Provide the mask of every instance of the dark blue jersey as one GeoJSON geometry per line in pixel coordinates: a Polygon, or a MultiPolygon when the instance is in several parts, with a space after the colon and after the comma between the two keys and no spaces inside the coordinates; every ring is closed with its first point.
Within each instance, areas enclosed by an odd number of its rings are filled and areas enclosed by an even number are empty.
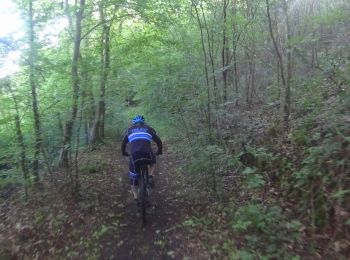
{"type": "Polygon", "coordinates": [[[162,143],[160,139],[153,128],[145,124],[137,124],[128,128],[128,129],[123,139],[122,146],[122,155],[128,155],[126,151],[126,147],[127,143],[130,143],[130,153],[133,154],[147,153],[152,153],[152,149],[151,144],[152,141],[156,142],[157,146],[158,146],[158,150],[157,154],[162,154],[162,143]]]}

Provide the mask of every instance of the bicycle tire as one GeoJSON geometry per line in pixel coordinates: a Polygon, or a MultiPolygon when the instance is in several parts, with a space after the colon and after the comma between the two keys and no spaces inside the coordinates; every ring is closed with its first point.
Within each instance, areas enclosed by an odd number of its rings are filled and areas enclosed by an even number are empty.
{"type": "Polygon", "coordinates": [[[147,167],[141,167],[141,172],[142,186],[140,190],[140,196],[141,210],[142,224],[145,225],[147,224],[147,184],[148,171],[147,167]]]}

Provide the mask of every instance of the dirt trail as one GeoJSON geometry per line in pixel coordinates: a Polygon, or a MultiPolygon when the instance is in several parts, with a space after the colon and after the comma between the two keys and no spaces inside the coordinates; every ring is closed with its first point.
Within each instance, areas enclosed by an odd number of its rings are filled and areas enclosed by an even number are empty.
{"type": "MultiPolygon", "coordinates": [[[[190,236],[183,227],[182,224],[188,216],[188,212],[191,206],[178,196],[181,184],[177,180],[175,170],[177,162],[166,151],[165,154],[157,158],[158,163],[156,181],[156,187],[151,196],[152,206],[149,211],[150,212],[148,225],[142,227],[139,207],[135,205],[130,192],[130,188],[127,175],[128,170],[127,165],[127,159],[120,156],[110,162],[107,174],[113,178],[117,178],[116,194],[112,195],[118,203],[114,213],[119,219],[110,218],[108,225],[118,225],[115,235],[104,236],[103,245],[100,255],[102,259],[184,259],[188,258],[195,259],[200,259],[203,253],[199,252],[194,243],[189,243],[190,236]]],[[[115,157],[116,152],[110,149],[109,154],[110,158],[115,157]]]]}
{"type": "Polygon", "coordinates": [[[79,197],[72,197],[67,189],[68,185],[63,182],[58,177],[58,186],[54,187],[50,181],[41,181],[41,189],[37,191],[30,191],[29,201],[25,202],[21,197],[21,189],[9,199],[0,203],[0,215],[2,219],[0,226],[0,259],[174,259],[208,259],[200,239],[183,224],[190,216],[193,206],[183,195],[184,184],[176,170],[180,163],[172,153],[167,149],[162,156],[157,159],[158,165],[156,180],[156,187],[152,196],[152,207],[150,211],[148,226],[142,227],[139,211],[132,198],[128,178],[127,158],[121,156],[119,147],[107,145],[92,152],[82,154],[80,160],[80,190],[79,197]]]}

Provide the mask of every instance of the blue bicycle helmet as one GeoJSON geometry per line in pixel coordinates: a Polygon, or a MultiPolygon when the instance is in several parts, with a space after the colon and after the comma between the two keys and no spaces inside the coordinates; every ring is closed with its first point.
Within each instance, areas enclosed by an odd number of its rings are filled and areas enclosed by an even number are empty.
{"type": "Polygon", "coordinates": [[[132,120],[132,124],[134,125],[138,123],[139,123],[143,124],[145,121],[144,117],[140,115],[135,116],[132,120]]]}

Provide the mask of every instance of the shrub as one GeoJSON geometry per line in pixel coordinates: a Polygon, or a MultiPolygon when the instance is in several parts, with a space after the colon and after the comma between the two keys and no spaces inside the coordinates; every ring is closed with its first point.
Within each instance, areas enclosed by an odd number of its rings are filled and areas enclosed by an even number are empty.
{"type": "Polygon", "coordinates": [[[290,220],[282,213],[282,209],[277,206],[265,206],[258,204],[250,204],[245,206],[240,207],[237,211],[233,213],[231,226],[235,232],[239,232],[244,236],[245,244],[245,248],[261,256],[263,255],[268,258],[276,257],[277,258],[286,257],[288,254],[288,250],[293,247],[294,242],[298,239],[300,229],[302,229],[302,224],[296,220],[290,220]]]}

